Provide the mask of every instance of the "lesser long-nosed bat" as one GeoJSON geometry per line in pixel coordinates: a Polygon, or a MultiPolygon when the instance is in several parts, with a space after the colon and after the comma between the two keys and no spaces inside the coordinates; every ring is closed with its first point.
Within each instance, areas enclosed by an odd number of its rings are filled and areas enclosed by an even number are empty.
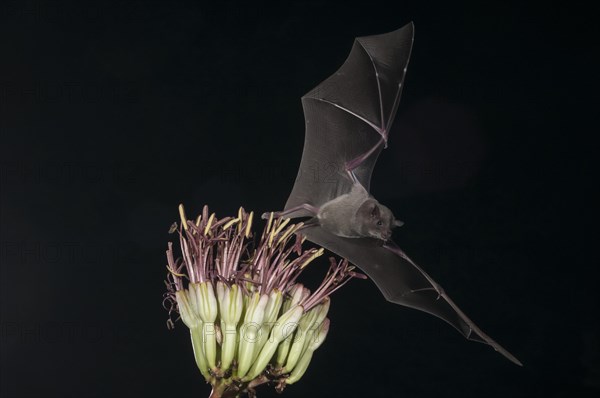
{"type": "Polygon", "coordinates": [[[357,183],[352,186],[351,192],[339,196],[323,204],[316,212],[316,216],[318,223],[321,227],[338,236],[349,238],[356,238],[369,237],[386,241],[390,239],[393,228],[404,224],[400,221],[396,220],[390,209],[382,205],[375,199],[371,197],[363,186],[357,183]]]}
{"type": "Polygon", "coordinates": [[[477,327],[455,304],[438,284],[417,265],[390,239],[393,227],[403,224],[393,216],[391,211],[369,195],[371,174],[379,154],[387,144],[388,134],[396,113],[413,42],[414,27],[411,23],[398,30],[385,34],[357,38],[347,59],[338,71],[302,97],[306,126],[305,143],[297,179],[283,211],[277,215],[293,218],[311,217],[302,232],[309,240],[347,259],[366,273],[376,284],[388,301],[430,313],[444,320],[461,332],[468,339],[488,344],[516,364],[522,365],[517,359],[477,327]]]}

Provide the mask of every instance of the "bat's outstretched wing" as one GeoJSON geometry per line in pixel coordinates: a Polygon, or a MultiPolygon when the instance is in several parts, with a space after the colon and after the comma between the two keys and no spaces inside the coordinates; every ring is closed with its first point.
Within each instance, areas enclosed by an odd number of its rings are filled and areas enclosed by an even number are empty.
{"type": "MultiPolygon", "coordinates": [[[[318,207],[332,199],[350,191],[352,182],[347,172],[348,166],[352,169],[357,179],[368,191],[373,168],[380,152],[387,142],[387,137],[397,110],[405,74],[412,46],[414,29],[411,23],[398,30],[385,34],[357,38],[347,59],[338,71],[302,97],[306,128],[304,149],[296,182],[285,206],[285,211],[306,203],[318,207]]],[[[313,216],[305,211],[299,210],[289,214],[290,217],[313,216]]]]}
{"type": "MultiPolygon", "coordinates": [[[[291,218],[316,215],[311,210],[351,190],[353,183],[347,170],[352,170],[355,178],[369,191],[372,170],[379,154],[387,142],[387,137],[397,109],[407,65],[412,47],[414,29],[412,23],[388,34],[357,38],[348,58],[339,70],[302,98],[306,125],[305,144],[298,176],[285,208],[285,215],[291,218]]],[[[347,259],[366,273],[374,281],[388,301],[427,312],[444,320],[461,332],[468,339],[488,344],[515,363],[521,365],[517,359],[484,333],[466,316],[428,275],[391,242],[382,248],[380,241],[368,238],[344,238],[335,235],[313,223],[302,231],[309,240],[347,259]]]]}
{"type": "Polygon", "coordinates": [[[429,313],[442,319],[454,327],[468,339],[490,345],[497,351],[516,364],[522,366],[521,362],[476,326],[445,293],[440,286],[393,243],[386,244],[383,248],[380,241],[374,239],[364,238],[359,239],[338,237],[320,227],[316,226],[304,229],[302,233],[311,241],[345,258],[358,267],[372,279],[388,301],[429,313]]]}

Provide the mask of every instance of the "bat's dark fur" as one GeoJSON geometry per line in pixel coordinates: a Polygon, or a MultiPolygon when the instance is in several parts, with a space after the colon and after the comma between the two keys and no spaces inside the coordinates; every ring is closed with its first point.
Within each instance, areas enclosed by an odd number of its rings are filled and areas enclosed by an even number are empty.
{"type": "Polygon", "coordinates": [[[446,321],[469,339],[487,344],[515,363],[521,365],[517,359],[477,327],[454,303],[437,283],[405,254],[390,238],[393,227],[401,224],[387,207],[380,204],[369,195],[371,174],[378,156],[387,143],[388,134],[395,115],[412,46],[414,28],[412,23],[396,31],[380,35],[357,38],[348,58],[339,70],[302,98],[306,124],[305,145],[297,179],[284,209],[279,215],[290,217],[311,217],[302,232],[309,240],[347,259],[365,272],[374,282],[389,301],[430,313],[446,321]]]}

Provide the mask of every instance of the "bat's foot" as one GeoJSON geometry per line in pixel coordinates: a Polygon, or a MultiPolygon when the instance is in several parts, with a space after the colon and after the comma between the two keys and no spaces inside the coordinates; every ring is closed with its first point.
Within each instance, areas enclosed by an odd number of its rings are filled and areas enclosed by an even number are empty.
{"type": "Polygon", "coordinates": [[[319,226],[319,220],[315,217],[312,218],[306,221],[304,221],[302,227],[297,230],[297,232],[300,232],[306,229],[308,229],[314,227],[319,226]]]}
{"type": "MultiPolygon", "coordinates": [[[[291,214],[296,212],[300,210],[304,210],[310,213],[310,216],[315,216],[319,213],[319,208],[308,204],[303,204],[296,206],[283,211],[273,212],[273,217],[276,218],[283,217],[287,217],[291,214]]],[[[263,219],[269,219],[271,216],[271,212],[264,212],[261,217],[263,219]]],[[[295,216],[291,218],[299,217],[295,216]]]]}
{"type": "Polygon", "coordinates": [[[268,220],[271,216],[272,213],[274,219],[287,215],[285,211],[281,211],[279,212],[266,212],[261,215],[261,218],[264,220],[268,220]]]}

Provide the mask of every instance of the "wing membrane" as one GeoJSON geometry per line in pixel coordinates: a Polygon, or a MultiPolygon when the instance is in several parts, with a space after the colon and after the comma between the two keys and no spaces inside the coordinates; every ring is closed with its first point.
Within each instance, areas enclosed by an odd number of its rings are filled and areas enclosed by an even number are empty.
{"type": "MultiPolygon", "coordinates": [[[[284,210],[306,203],[317,207],[334,198],[350,191],[352,183],[346,171],[346,163],[372,150],[372,154],[353,171],[360,183],[369,191],[372,171],[385,141],[396,111],[411,50],[414,32],[412,23],[400,29],[386,34],[357,38],[347,59],[338,71],[302,97],[305,120],[305,140],[303,154],[296,181],[284,210]]],[[[293,217],[310,216],[307,212],[300,210],[289,215],[293,217]]]]}
{"type": "Polygon", "coordinates": [[[388,301],[429,313],[445,321],[456,329],[467,339],[489,345],[514,363],[522,366],[520,361],[485,333],[472,321],[464,313],[450,298],[436,282],[408,257],[393,243],[388,247],[382,247],[380,242],[374,239],[366,238],[355,239],[338,237],[316,225],[303,231],[308,240],[331,251],[336,254],[347,259],[353,264],[357,266],[371,278],[388,301]]]}

